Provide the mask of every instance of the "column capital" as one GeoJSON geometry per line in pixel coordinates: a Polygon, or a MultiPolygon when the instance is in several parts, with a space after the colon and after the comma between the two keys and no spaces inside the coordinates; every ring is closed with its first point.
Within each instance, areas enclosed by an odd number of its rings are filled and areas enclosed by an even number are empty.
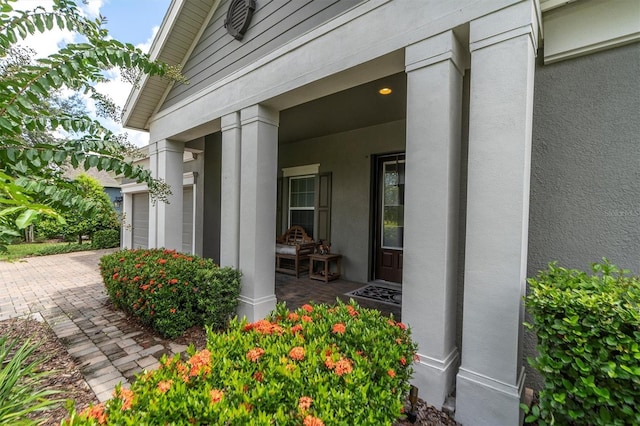
{"type": "Polygon", "coordinates": [[[167,139],[163,139],[156,142],[155,143],[156,150],[158,153],[163,152],[169,152],[184,153],[184,143],[170,140],[167,139]]]}
{"type": "Polygon", "coordinates": [[[449,60],[453,63],[460,73],[463,74],[465,69],[468,65],[468,54],[464,50],[455,36],[452,30],[450,30],[413,44],[407,47],[405,51],[405,68],[407,73],[422,68],[444,61],[449,60]]]}
{"type": "Polygon", "coordinates": [[[248,124],[256,122],[261,122],[275,126],[279,126],[279,111],[274,110],[261,104],[257,104],[241,110],[241,122],[242,126],[246,126],[248,124]]]}
{"type": "Polygon", "coordinates": [[[240,112],[234,112],[229,114],[228,114],[221,117],[221,131],[224,132],[234,129],[240,129],[240,112]]]}
{"type": "Polygon", "coordinates": [[[528,35],[532,44],[534,51],[537,50],[541,20],[540,15],[540,11],[536,1],[530,0],[526,0],[519,3],[474,20],[470,23],[469,46],[471,52],[524,35],[528,35]]]}

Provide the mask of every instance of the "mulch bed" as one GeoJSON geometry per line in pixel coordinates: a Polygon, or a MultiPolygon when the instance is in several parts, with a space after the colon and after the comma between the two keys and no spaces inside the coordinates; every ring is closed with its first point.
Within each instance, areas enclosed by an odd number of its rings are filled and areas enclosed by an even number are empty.
{"type": "Polygon", "coordinates": [[[44,425],[59,425],[62,419],[67,418],[68,412],[64,402],[69,399],[75,401],[76,408],[80,410],[98,401],[94,393],[84,380],[77,364],[58,340],[47,324],[31,319],[10,319],[0,322],[0,336],[7,336],[9,340],[16,338],[19,346],[28,339],[40,345],[31,356],[43,360],[40,364],[39,371],[55,371],[55,373],[45,377],[41,384],[42,388],[59,391],[60,393],[50,396],[49,399],[59,399],[63,401],[58,403],[46,411],[38,413],[31,418],[42,420],[44,425]]]}
{"type": "MultiPolygon", "coordinates": [[[[11,339],[16,337],[21,344],[28,338],[40,344],[33,356],[46,359],[40,366],[40,371],[56,371],[42,382],[42,388],[59,390],[60,393],[51,397],[52,399],[73,400],[77,409],[81,410],[93,403],[99,402],[94,393],[86,383],[77,364],[58,340],[47,324],[31,319],[11,319],[0,322],[0,336],[7,336],[11,339]]],[[[397,421],[394,426],[412,425],[425,426],[454,426],[459,425],[445,413],[438,410],[419,399],[417,405],[417,420],[414,424],[406,420],[397,421]]],[[[175,343],[187,345],[191,343],[198,349],[204,348],[206,343],[206,331],[201,327],[192,327],[181,336],[173,340],[175,343]]],[[[62,419],[67,418],[68,412],[64,401],[45,412],[40,412],[35,418],[42,420],[44,425],[59,425],[62,419]]],[[[409,411],[410,407],[408,402],[404,410],[409,411]]],[[[142,327],[148,332],[154,334],[148,328],[142,327]]],[[[132,317],[128,317],[128,321],[135,321],[132,317]]]]}

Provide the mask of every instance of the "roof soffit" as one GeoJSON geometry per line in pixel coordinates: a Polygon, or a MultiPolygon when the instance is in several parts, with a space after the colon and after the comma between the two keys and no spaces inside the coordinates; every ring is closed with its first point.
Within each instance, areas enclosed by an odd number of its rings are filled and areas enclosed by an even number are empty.
{"type": "MultiPolygon", "coordinates": [[[[152,59],[163,61],[171,65],[178,65],[182,67],[188,59],[214,13],[220,4],[220,0],[172,0],[158,32],[151,46],[149,54],[152,59]],[[182,29],[182,37],[172,37],[178,28],[182,29]],[[195,29],[186,33],[190,36],[185,40],[185,28],[195,29]],[[208,14],[201,14],[202,10],[208,10],[208,14]],[[176,58],[181,58],[178,64],[176,58]]],[[[125,127],[143,130],[148,130],[148,120],[158,109],[173,86],[173,81],[155,76],[143,75],[138,87],[132,89],[123,109],[123,122],[125,127]]]]}

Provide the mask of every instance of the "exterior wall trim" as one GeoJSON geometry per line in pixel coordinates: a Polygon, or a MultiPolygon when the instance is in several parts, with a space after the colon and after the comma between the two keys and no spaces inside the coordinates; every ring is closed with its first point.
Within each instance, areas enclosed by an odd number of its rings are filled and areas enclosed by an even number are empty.
{"type": "Polygon", "coordinates": [[[308,175],[314,175],[319,173],[319,169],[320,165],[318,162],[317,164],[313,164],[284,168],[282,170],[284,178],[288,177],[308,175]]]}

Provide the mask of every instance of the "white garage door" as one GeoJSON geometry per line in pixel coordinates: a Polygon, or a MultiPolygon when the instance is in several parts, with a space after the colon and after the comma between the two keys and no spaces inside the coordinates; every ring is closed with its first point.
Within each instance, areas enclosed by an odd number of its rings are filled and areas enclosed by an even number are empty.
{"type": "Polygon", "coordinates": [[[184,187],[183,194],[183,217],[182,240],[182,251],[186,253],[192,253],[193,249],[193,187],[189,186],[190,187],[184,187]]]}
{"type": "Polygon", "coordinates": [[[132,244],[134,249],[139,248],[148,248],[149,226],[149,197],[148,193],[132,194],[132,216],[131,220],[132,228],[132,244]]]}

